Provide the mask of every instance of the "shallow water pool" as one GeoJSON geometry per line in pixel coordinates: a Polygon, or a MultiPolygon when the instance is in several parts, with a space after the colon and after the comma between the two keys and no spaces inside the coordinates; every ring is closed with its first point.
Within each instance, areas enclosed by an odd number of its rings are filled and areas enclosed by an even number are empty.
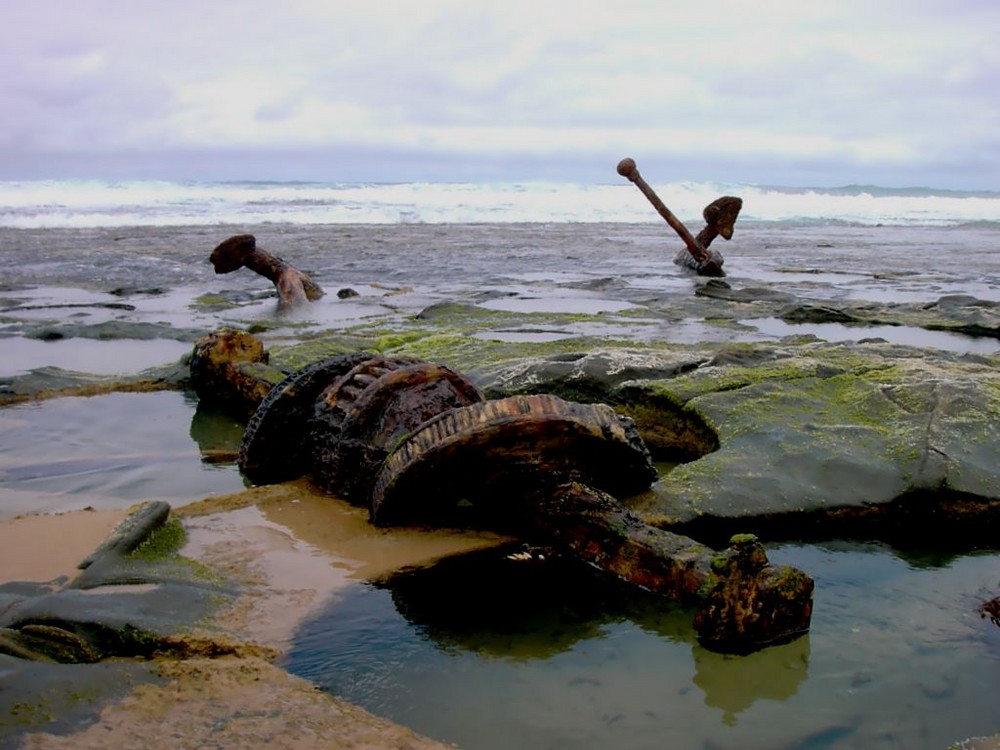
{"type": "Polygon", "coordinates": [[[820,546],[790,544],[769,549],[772,562],[798,565],[816,578],[815,610],[810,635],[741,658],[709,652],[696,642],[691,611],[594,578],[589,572],[553,561],[515,561],[494,550],[448,559],[433,567],[402,573],[380,583],[353,587],[301,629],[286,666],[335,694],[434,737],[471,750],[564,748],[944,748],[956,740],[1000,731],[996,692],[1000,689],[1000,629],[975,611],[980,601],[1000,589],[1000,552],[990,551],[933,561],[902,557],[881,544],[841,543],[820,546]]]}
{"type": "Polygon", "coordinates": [[[146,369],[175,362],[191,351],[192,347],[190,343],[161,339],[140,340],[126,339],[96,340],[79,338],[71,338],[48,341],[19,337],[2,338],[2,345],[7,355],[0,365],[0,377],[11,377],[23,375],[33,370],[49,367],[56,367],[63,370],[104,375],[136,373],[146,369]]]}
{"type": "Polygon", "coordinates": [[[69,397],[26,403],[0,409],[0,519],[24,513],[56,512],[86,508],[125,508],[135,502],[154,499],[181,506],[212,494],[238,492],[246,487],[232,461],[215,462],[218,456],[234,455],[242,435],[242,426],[224,415],[199,409],[195,397],[176,391],[148,393],[117,393],[88,397],[69,397]]]}
{"type": "Polygon", "coordinates": [[[956,332],[932,330],[917,327],[888,325],[852,326],[836,323],[790,323],[774,317],[740,320],[743,325],[749,326],[768,336],[779,337],[798,335],[813,335],[823,340],[832,342],[857,341],[868,339],[882,339],[891,343],[911,346],[933,348],[963,353],[990,354],[1000,352],[1000,339],[985,337],[976,337],[956,332]]]}

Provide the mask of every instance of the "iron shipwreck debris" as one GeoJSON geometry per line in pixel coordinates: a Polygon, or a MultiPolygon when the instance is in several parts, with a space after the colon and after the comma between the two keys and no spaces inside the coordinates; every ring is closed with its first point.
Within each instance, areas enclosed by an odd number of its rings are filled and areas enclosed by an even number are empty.
{"type": "MultiPolygon", "coordinates": [[[[646,490],[658,474],[635,423],[606,404],[574,403],[549,394],[518,395],[488,400],[467,377],[447,367],[411,357],[355,352],[325,358],[289,374],[262,397],[244,432],[238,464],[249,480],[261,485],[309,475],[315,484],[369,510],[370,522],[379,525],[474,523],[521,536],[666,598],[696,607],[695,626],[702,643],[716,650],[741,654],[806,633],[811,619],[813,580],[799,569],[771,565],[761,544],[751,535],[739,535],[721,552],[646,522],[619,500],[646,490]]],[[[236,349],[226,341],[249,335],[231,332],[205,337],[197,346],[191,374],[201,398],[215,399],[229,387],[246,400],[255,363],[195,368],[198,358],[215,362],[236,349]]]]}

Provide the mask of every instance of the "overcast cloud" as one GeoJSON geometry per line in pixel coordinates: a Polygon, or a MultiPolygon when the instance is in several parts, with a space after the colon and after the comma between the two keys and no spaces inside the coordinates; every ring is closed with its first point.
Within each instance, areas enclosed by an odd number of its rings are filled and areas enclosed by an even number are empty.
{"type": "Polygon", "coordinates": [[[622,156],[635,156],[642,171],[658,178],[823,186],[862,183],[1000,190],[1000,4],[994,0],[635,0],[559,2],[506,0],[247,0],[228,2],[205,0],[33,0],[3,2],[0,13],[0,179],[58,177],[380,180],[551,179],[615,181],[614,166],[622,156]]]}

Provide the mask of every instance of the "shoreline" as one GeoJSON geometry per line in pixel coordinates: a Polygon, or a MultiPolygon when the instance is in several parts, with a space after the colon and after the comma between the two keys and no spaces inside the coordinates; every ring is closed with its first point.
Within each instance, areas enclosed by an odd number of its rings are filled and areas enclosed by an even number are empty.
{"type": "MultiPolygon", "coordinates": [[[[234,655],[220,658],[156,659],[164,685],[141,684],[122,699],[103,704],[93,723],[69,735],[32,731],[19,735],[19,748],[38,750],[64,748],[116,750],[139,746],[150,737],[169,737],[171,748],[240,748],[263,745],[278,748],[366,747],[435,750],[453,746],[433,740],[319,690],[315,685],[284,670],[274,661],[290,644],[296,628],[314,611],[344,588],[406,566],[427,564],[446,555],[502,544],[506,540],[491,534],[405,530],[388,532],[369,525],[364,510],[314,492],[302,481],[207,499],[172,511],[188,532],[181,554],[237,580],[242,592],[235,602],[214,615],[214,625],[241,644],[234,655]],[[270,705],[295,705],[293,710],[273,714],[270,705]]],[[[77,563],[98,546],[127,511],[83,511],[30,515],[0,521],[0,582],[50,580],[72,574],[77,563]],[[59,556],[46,554],[57,546],[59,556]]]]}

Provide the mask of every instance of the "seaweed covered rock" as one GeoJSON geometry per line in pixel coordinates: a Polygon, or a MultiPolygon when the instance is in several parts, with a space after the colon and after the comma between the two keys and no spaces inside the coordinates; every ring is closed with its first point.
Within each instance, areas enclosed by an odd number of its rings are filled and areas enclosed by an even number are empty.
{"type": "Polygon", "coordinates": [[[628,499],[629,508],[661,527],[700,538],[723,539],[746,530],[769,538],[853,534],[908,542],[920,536],[967,545],[995,540],[1000,521],[1000,375],[995,358],[876,342],[835,344],[813,341],[777,343],[734,345],[702,350],[594,350],[572,358],[561,355],[518,359],[477,369],[477,380],[485,392],[496,395],[549,391],[566,397],[575,394],[599,398],[634,419],[653,455],[679,464],[655,482],[651,491],[628,499]]]}

